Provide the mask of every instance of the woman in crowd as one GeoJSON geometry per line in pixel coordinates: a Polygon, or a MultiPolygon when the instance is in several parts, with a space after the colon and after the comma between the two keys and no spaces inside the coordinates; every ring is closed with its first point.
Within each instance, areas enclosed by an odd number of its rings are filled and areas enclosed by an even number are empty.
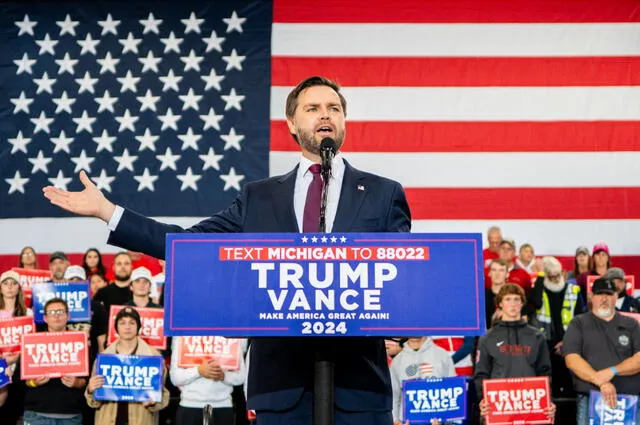
{"type": "Polygon", "coordinates": [[[580,275],[576,279],[577,283],[580,287],[583,293],[587,293],[586,287],[588,276],[604,276],[611,267],[611,257],[609,248],[607,244],[601,242],[594,245],[592,252],[592,266],[589,271],[580,275]]]}
{"type": "MultiPolygon", "coordinates": [[[[125,402],[97,401],[94,397],[94,391],[103,386],[105,382],[104,377],[96,374],[96,368],[94,363],[93,371],[85,392],[86,399],[90,407],[96,409],[95,420],[95,425],[155,425],[158,420],[158,412],[169,404],[169,393],[164,384],[166,377],[166,368],[164,369],[162,379],[163,379],[162,400],[158,403],[150,401],[142,402],[125,402]]],[[[124,307],[117,315],[115,321],[115,328],[120,338],[103,350],[105,354],[116,354],[154,356],[160,356],[159,352],[154,348],[150,346],[138,336],[141,326],[141,319],[139,314],[133,307],[124,307]]]]}
{"type": "Polygon", "coordinates": [[[37,259],[37,255],[34,249],[30,246],[26,246],[21,250],[19,258],[19,267],[27,269],[38,269],[37,259]]]}
{"type": "Polygon", "coordinates": [[[106,269],[103,263],[102,257],[100,252],[95,248],[90,248],[85,252],[82,265],[85,271],[88,278],[97,273],[106,276],[106,269]]]}
{"type": "Polygon", "coordinates": [[[98,290],[104,287],[108,284],[107,280],[104,274],[98,273],[94,273],[90,278],[90,287],[91,297],[93,297],[98,290]]]}
{"type": "Polygon", "coordinates": [[[574,258],[574,266],[573,270],[569,271],[567,275],[567,280],[576,279],[581,275],[589,272],[593,267],[592,259],[589,252],[588,248],[585,246],[579,246],[576,250],[574,258]]]}

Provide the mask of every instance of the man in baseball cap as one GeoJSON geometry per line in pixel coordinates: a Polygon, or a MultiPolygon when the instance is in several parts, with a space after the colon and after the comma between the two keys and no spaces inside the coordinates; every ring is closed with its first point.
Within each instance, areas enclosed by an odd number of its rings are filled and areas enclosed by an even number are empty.
{"type": "Polygon", "coordinates": [[[153,302],[150,297],[152,281],[152,275],[149,269],[142,267],[138,267],[132,271],[130,288],[133,295],[132,299],[125,304],[126,305],[138,307],[163,308],[161,306],[153,302]]]}
{"type": "Polygon", "coordinates": [[[624,271],[620,268],[614,267],[608,270],[604,277],[611,280],[614,283],[618,297],[616,301],[616,309],[619,311],[636,313],[640,312],[640,306],[637,300],[627,293],[627,284],[624,271]]]}
{"type": "Polygon", "coordinates": [[[65,253],[60,251],[55,251],[50,255],[49,262],[49,269],[51,273],[52,279],[50,279],[54,282],[63,282],[65,279],[64,275],[66,270],[69,265],[68,259],[65,253]]]}

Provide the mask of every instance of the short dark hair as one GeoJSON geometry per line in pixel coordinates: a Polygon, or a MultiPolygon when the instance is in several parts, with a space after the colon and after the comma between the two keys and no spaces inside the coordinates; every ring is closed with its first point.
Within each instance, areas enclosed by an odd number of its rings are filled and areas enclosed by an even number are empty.
{"type": "Polygon", "coordinates": [[[70,312],[69,311],[68,303],[64,299],[56,297],[57,298],[52,298],[45,302],[44,307],[44,313],[46,314],[47,309],[49,305],[58,303],[59,304],[63,304],[66,312],[70,312]]]}
{"type": "Polygon", "coordinates": [[[506,283],[499,291],[495,299],[495,304],[498,308],[500,304],[505,296],[510,295],[516,295],[520,296],[523,305],[527,304],[526,303],[526,296],[524,291],[522,287],[516,284],[512,283],[506,283]]]}

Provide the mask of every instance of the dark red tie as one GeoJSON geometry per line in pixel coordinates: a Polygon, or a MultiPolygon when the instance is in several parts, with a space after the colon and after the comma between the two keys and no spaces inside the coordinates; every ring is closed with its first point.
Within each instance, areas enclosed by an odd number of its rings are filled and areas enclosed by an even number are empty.
{"type": "Polygon", "coordinates": [[[304,210],[303,223],[303,232],[307,233],[308,232],[314,233],[319,231],[320,207],[321,203],[322,187],[323,184],[321,174],[320,175],[321,168],[320,164],[314,164],[309,167],[309,171],[313,174],[313,179],[308,189],[304,210]]]}

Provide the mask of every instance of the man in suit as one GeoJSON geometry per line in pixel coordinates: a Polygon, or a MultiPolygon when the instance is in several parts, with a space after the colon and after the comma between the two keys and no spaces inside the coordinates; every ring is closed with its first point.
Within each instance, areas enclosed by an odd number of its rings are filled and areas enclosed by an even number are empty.
{"type": "MultiPolygon", "coordinates": [[[[397,182],[355,169],[345,161],[339,151],[345,136],[346,102],[337,83],[322,77],[310,77],[296,86],[288,96],[286,104],[287,125],[302,154],[298,165],[288,174],[246,184],[230,207],[187,229],[157,222],[109,202],[82,171],[80,177],[85,189],[81,192],[67,192],[51,187],[44,188],[45,196],[54,204],[78,214],[96,216],[107,222],[110,230],[109,243],[131,250],[144,252],[157,258],[165,258],[165,234],[183,232],[318,232],[319,188],[322,184],[320,173],[320,143],[326,136],[335,140],[339,153],[333,158],[326,214],[326,231],[331,232],[410,232],[410,212],[402,187],[397,182]]],[[[376,338],[332,338],[312,339],[290,338],[259,338],[252,341],[248,387],[248,407],[257,411],[258,425],[311,423],[313,400],[313,366],[315,352],[320,350],[335,363],[335,424],[387,425],[392,423],[391,409],[392,393],[383,339],[376,338]]]]}

